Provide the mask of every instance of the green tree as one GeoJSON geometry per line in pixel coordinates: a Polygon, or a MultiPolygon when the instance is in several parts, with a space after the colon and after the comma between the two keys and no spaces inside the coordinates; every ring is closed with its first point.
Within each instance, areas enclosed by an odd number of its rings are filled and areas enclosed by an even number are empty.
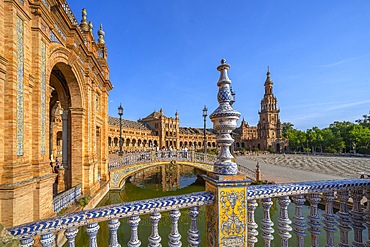
{"type": "Polygon", "coordinates": [[[366,114],[362,116],[363,118],[364,119],[359,119],[355,121],[355,122],[364,127],[370,128],[370,111],[369,114],[366,114]]]}
{"type": "Polygon", "coordinates": [[[293,124],[289,122],[286,122],[282,123],[282,136],[285,138],[287,138],[289,133],[293,131],[294,131],[293,124]]]}

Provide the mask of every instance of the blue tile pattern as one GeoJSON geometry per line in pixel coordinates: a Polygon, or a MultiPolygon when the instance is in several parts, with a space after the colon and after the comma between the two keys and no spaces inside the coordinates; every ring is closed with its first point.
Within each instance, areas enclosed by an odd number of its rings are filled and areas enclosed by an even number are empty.
{"type": "Polygon", "coordinates": [[[187,194],[179,196],[172,196],[126,203],[107,206],[84,211],[82,211],[48,219],[21,225],[10,229],[8,229],[10,233],[23,239],[58,231],[69,228],[85,225],[96,222],[104,221],[110,219],[115,219],[154,213],[155,212],[160,212],[205,205],[209,205],[214,203],[215,198],[213,194],[208,192],[199,192],[195,193],[187,194]]]}
{"type": "Polygon", "coordinates": [[[320,193],[333,191],[348,190],[355,188],[357,189],[364,188],[370,188],[370,179],[347,179],[343,180],[330,180],[310,182],[281,184],[265,185],[261,185],[251,186],[247,187],[247,200],[266,198],[283,196],[290,195],[297,195],[315,193],[320,193]]]}
{"type": "Polygon", "coordinates": [[[23,20],[19,17],[17,17],[16,29],[17,41],[17,96],[16,127],[16,133],[17,139],[16,137],[17,147],[17,155],[21,157],[24,153],[24,95],[24,25],[23,20]]]}
{"type": "Polygon", "coordinates": [[[41,154],[45,156],[46,146],[46,46],[44,42],[41,42],[41,141],[40,146],[41,154]]]}
{"type": "Polygon", "coordinates": [[[237,121],[241,114],[237,111],[232,108],[232,96],[230,87],[231,81],[228,77],[228,72],[230,65],[226,64],[226,59],[221,59],[221,65],[216,68],[220,73],[219,81],[218,81],[217,85],[219,88],[218,95],[218,99],[219,105],[215,111],[210,115],[210,118],[213,123],[213,127],[217,132],[216,142],[220,150],[218,157],[218,160],[213,164],[215,165],[214,172],[215,174],[224,175],[236,175],[238,172],[238,167],[236,163],[232,162],[233,156],[230,152],[230,146],[233,144],[234,140],[231,135],[232,131],[237,127],[237,121]]]}
{"type": "Polygon", "coordinates": [[[59,40],[52,30],[50,30],[50,34],[49,32],[51,42],[57,43],[61,44],[60,40],[59,40]]]}
{"type": "Polygon", "coordinates": [[[91,131],[91,105],[90,107],[91,101],[91,90],[89,86],[88,89],[88,97],[87,106],[88,122],[88,152],[92,151],[91,150],[91,137],[90,139],[91,131]]]}
{"type": "Polygon", "coordinates": [[[60,194],[53,199],[53,210],[56,214],[57,213],[63,209],[70,205],[74,202],[76,202],[79,197],[81,197],[82,193],[82,185],[80,184],[60,194]]]}

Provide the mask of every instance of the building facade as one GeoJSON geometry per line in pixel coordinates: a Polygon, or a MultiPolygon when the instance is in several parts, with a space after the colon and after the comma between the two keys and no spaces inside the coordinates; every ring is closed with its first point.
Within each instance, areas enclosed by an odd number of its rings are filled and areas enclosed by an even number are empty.
{"type": "MultiPolygon", "coordinates": [[[[142,151],[157,147],[161,149],[166,148],[180,149],[186,147],[192,150],[203,150],[204,146],[203,142],[204,138],[204,133],[202,128],[180,127],[179,115],[176,111],[174,118],[165,116],[162,108],[159,112],[155,111],[144,118],[137,121],[122,120],[122,147],[124,151],[142,151]]],[[[265,90],[264,96],[261,102],[261,108],[259,112],[259,121],[257,126],[251,126],[243,119],[240,126],[232,133],[235,140],[234,147],[235,151],[242,150],[251,151],[256,150],[265,151],[269,150],[279,152],[284,152],[288,144],[288,140],[282,137],[282,127],[279,116],[280,109],[277,106],[277,100],[272,91],[273,83],[270,77],[270,73],[268,70],[266,80],[264,84],[265,90]]],[[[119,118],[109,117],[109,131],[108,144],[110,153],[117,153],[119,149],[119,118]]],[[[216,149],[216,132],[212,129],[206,129],[207,148],[212,149],[216,149]]]]}
{"type": "Polygon", "coordinates": [[[82,11],[82,21],[78,22],[66,2],[62,0],[46,0],[38,1],[9,0],[0,2],[0,96],[0,222],[8,227],[54,215],[52,205],[53,197],[58,193],[78,185],[82,185],[82,194],[92,195],[100,190],[100,186],[109,179],[107,167],[108,153],[107,139],[108,135],[108,93],[112,88],[109,78],[109,70],[107,62],[107,53],[102,26],[98,32],[99,39],[95,41],[91,22],[87,21],[86,9],[82,11]],[[59,168],[51,169],[58,163],[59,168]]]}
{"type": "MultiPolygon", "coordinates": [[[[152,149],[158,149],[169,148],[178,150],[186,147],[191,150],[203,149],[204,129],[198,128],[180,127],[179,115],[176,111],[174,118],[165,116],[162,108],[160,111],[154,111],[146,117],[136,122],[122,119],[122,151],[127,152],[144,151],[152,149]]],[[[108,141],[109,153],[118,153],[119,149],[119,143],[120,129],[119,118],[109,116],[109,132],[108,141]]],[[[216,148],[216,137],[215,132],[211,129],[206,129],[206,137],[208,148],[216,148]]]]}
{"type": "Polygon", "coordinates": [[[280,109],[277,106],[277,100],[272,91],[273,87],[273,82],[270,77],[270,71],[268,71],[264,86],[265,90],[263,98],[261,101],[261,108],[259,112],[259,121],[257,126],[251,126],[243,119],[239,128],[234,130],[235,144],[235,150],[245,149],[247,151],[251,151],[255,150],[266,151],[268,150],[276,152],[285,152],[288,145],[288,140],[282,137],[282,125],[279,116],[280,109]]]}

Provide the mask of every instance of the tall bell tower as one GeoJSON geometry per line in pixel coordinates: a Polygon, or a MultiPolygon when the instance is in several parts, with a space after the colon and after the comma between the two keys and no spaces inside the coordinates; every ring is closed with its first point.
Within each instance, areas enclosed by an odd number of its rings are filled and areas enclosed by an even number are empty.
{"type": "Polygon", "coordinates": [[[257,124],[258,132],[258,138],[263,140],[266,142],[261,143],[264,147],[260,148],[264,150],[271,148],[280,149],[275,147],[274,142],[277,138],[281,138],[282,130],[281,121],[280,123],[279,115],[280,109],[277,108],[277,100],[272,91],[273,87],[273,82],[270,77],[270,72],[268,67],[267,77],[265,83],[264,82],[265,91],[263,99],[261,101],[261,109],[259,113],[260,116],[258,126],[257,124]]]}

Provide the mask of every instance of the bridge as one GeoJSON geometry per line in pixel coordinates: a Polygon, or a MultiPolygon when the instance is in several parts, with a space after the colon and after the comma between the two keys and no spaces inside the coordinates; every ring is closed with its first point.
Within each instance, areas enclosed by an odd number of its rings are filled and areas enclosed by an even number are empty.
{"type": "MultiPolygon", "coordinates": [[[[120,190],[124,185],[127,178],[139,171],[145,169],[161,165],[171,164],[191,166],[207,172],[214,172],[214,164],[217,159],[217,155],[208,154],[192,151],[179,151],[175,150],[171,151],[165,150],[159,151],[150,151],[130,153],[118,158],[113,158],[109,161],[108,168],[110,172],[110,189],[115,190],[120,190]]],[[[245,168],[241,168],[244,173],[246,173],[247,178],[254,180],[255,178],[255,171],[245,168]]]]}

